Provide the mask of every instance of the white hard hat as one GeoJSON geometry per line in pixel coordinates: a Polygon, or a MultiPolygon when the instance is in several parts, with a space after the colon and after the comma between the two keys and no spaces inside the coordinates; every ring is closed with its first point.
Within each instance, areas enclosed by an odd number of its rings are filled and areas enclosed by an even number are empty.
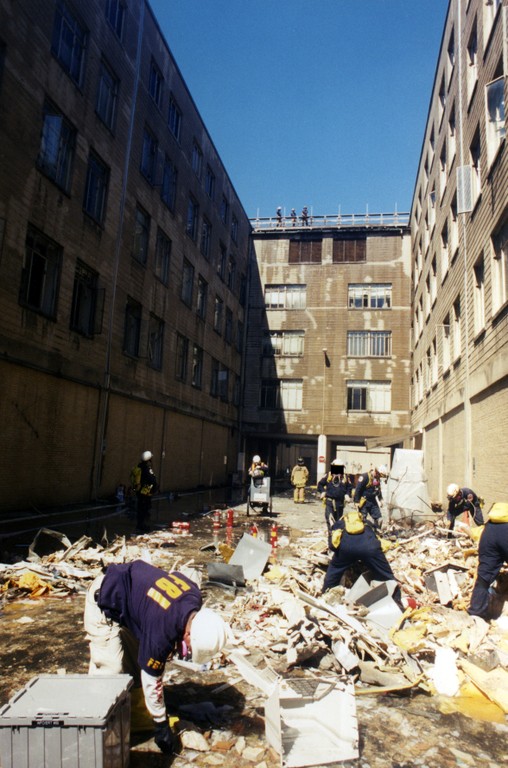
{"type": "Polygon", "coordinates": [[[207,662],[214,656],[221,651],[227,642],[229,637],[230,631],[228,626],[218,613],[208,608],[203,608],[196,613],[192,620],[190,631],[190,642],[192,657],[192,661],[198,664],[203,664],[207,662]]]}
{"type": "Polygon", "coordinates": [[[381,465],[377,467],[377,470],[378,474],[385,477],[388,476],[388,469],[386,465],[381,465]]]}
{"type": "Polygon", "coordinates": [[[147,461],[151,459],[152,458],[152,454],[150,451],[146,451],[142,453],[142,461],[147,461]]]}
{"type": "Polygon", "coordinates": [[[253,463],[259,463],[261,460],[260,456],[258,455],[254,455],[253,459],[253,463]]]}
{"type": "Polygon", "coordinates": [[[460,490],[459,486],[457,484],[453,483],[447,487],[447,491],[446,491],[448,498],[452,498],[456,496],[460,490]]]}

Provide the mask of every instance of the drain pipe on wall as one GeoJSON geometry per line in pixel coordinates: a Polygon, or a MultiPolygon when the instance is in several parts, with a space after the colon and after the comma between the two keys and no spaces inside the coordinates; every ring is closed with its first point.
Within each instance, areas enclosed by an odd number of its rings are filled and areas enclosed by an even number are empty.
{"type": "Polygon", "coordinates": [[[102,478],[103,464],[106,447],[105,437],[108,417],[111,371],[111,355],[118,277],[120,261],[122,237],[123,232],[131,150],[133,138],[140,73],[145,12],[145,1],[140,2],[140,11],[135,68],[130,119],[124,158],[124,167],[119,209],[119,215],[114,257],[112,280],[112,294],[110,306],[106,347],[106,355],[103,384],[100,391],[100,397],[93,471],[93,497],[98,499],[100,486],[102,478]]]}

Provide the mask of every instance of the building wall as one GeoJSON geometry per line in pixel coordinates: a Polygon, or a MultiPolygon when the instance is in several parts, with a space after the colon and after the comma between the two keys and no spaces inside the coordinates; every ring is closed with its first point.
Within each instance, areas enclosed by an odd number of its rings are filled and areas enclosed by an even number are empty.
{"type": "Polygon", "coordinates": [[[508,160],[505,131],[507,8],[504,2],[451,0],[441,46],[425,132],[411,213],[414,299],[413,325],[412,422],[414,430],[422,430],[431,497],[444,501],[446,486],[451,482],[472,487],[490,503],[508,496],[503,418],[508,408],[506,380],[508,373],[508,247],[505,239],[508,223],[508,160]],[[437,423],[442,434],[439,442],[432,438],[437,423]],[[460,304],[460,324],[456,321],[460,304]]]}
{"type": "Polygon", "coordinates": [[[312,441],[315,446],[315,469],[317,469],[318,435],[326,435],[326,461],[337,452],[337,446],[355,443],[364,447],[365,438],[409,431],[410,331],[410,242],[404,227],[331,229],[314,226],[311,231],[279,231],[275,228],[254,232],[255,260],[250,289],[250,317],[247,346],[243,423],[252,451],[257,452],[258,445],[271,452],[279,468],[285,466],[285,452],[288,446],[312,441]],[[386,410],[368,407],[356,409],[348,408],[347,381],[389,382],[391,386],[391,406],[386,410]],[[372,355],[348,356],[347,331],[391,331],[392,353],[384,357],[372,355]],[[353,309],[348,307],[349,285],[363,286],[386,284],[391,286],[392,303],[389,309],[353,309]],[[263,387],[266,381],[283,382],[289,380],[302,381],[301,407],[292,408],[272,407],[263,402],[263,387]],[[263,347],[263,336],[272,332],[288,333],[292,331],[304,332],[303,354],[269,354],[263,347]],[[306,286],[306,308],[270,308],[266,295],[276,286],[306,286]],[[334,241],[341,242],[363,241],[366,250],[361,261],[333,262],[334,241]],[[291,240],[306,242],[309,238],[318,241],[318,255],[315,262],[290,263],[291,240]]]}
{"type": "Polygon", "coordinates": [[[1,507],[81,501],[111,495],[144,449],[151,448],[163,490],[225,482],[237,464],[240,384],[250,224],[225,169],[149,7],[143,0],[126,3],[92,0],[87,4],[5,0],[0,7],[0,272],[2,388],[10,395],[2,400],[1,465],[16,468],[17,489],[2,494],[1,507]],[[79,46],[70,55],[57,33],[60,7],[65,8],[78,39],[82,33],[85,53],[79,69],[79,46]],[[106,175],[106,191],[103,208],[98,205],[100,186],[87,184],[92,164],[106,175]],[[166,197],[165,170],[169,159],[178,174],[173,198],[166,197]],[[208,285],[208,304],[201,315],[196,311],[199,280],[208,285]],[[158,248],[163,234],[170,250],[167,273],[162,269],[158,248]],[[64,462],[65,482],[47,481],[48,469],[64,462]],[[194,345],[202,350],[202,380],[195,378],[194,345]],[[183,297],[184,265],[193,270],[190,294],[183,297]],[[106,14],[124,8],[125,15],[116,29],[106,14]],[[170,99],[177,105],[180,130],[170,119],[170,99]],[[140,212],[147,229],[146,245],[140,249],[140,212]],[[219,323],[214,316],[216,295],[224,310],[219,323]],[[193,232],[189,227],[189,199],[195,203],[193,232]],[[202,235],[205,219],[209,226],[208,248],[202,235]],[[180,365],[183,346],[187,345],[187,366],[180,365]],[[127,307],[136,309],[130,327],[127,322],[127,307]],[[113,120],[103,104],[115,102],[113,120]],[[98,101],[99,86],[110,99],[98,101]],[[64,157],[70,159],[68,175],[65,171],[64,157]]]}

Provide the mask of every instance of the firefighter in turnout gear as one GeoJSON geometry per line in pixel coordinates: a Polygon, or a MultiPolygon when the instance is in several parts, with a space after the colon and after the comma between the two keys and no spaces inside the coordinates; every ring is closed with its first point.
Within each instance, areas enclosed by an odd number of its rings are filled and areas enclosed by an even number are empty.
{"type": "Polygon", "coordinates": [[[349,502],[352,491],[352,486],[345,472],[344,464],[340,460],[336,459],[332,461],[329,472],[319,480],[317,487],[320,497],[325,503],[325,518],[328,532],[329,546],[331,539],[331,529],[335,522],[342,517],[345,503],[349,502]]]}
{"type": "Polygon", "coordinates": [[[293,467],[291,474],[291,483],[294,488],[293,499],[294,497],[294,503],[305,503],[305,488],[308,482],[309,477],[309,473],[308,469],[305,465],[303,457],[299,457],[297,460],[297,464],[293,467]]]}
{"type": "Polygon", "coordinates": [[[381,465],[359,476],[357,485],[355,489],[354,500],[362,514],[364,521],[369,514],[375,526],[378,529],[381,525],[382,515],[379,503],[382,499],[381,482],[381,478],[387,478],[388,474],[388,470],[385,465],[381,465]]]}

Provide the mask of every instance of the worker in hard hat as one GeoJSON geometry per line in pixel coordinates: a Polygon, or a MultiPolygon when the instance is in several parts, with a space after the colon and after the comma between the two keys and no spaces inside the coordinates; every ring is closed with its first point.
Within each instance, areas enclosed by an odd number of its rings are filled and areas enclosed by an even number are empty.
{"type": "Polygon", "coordinates": [[[358,506],[362,513],[364,519],[369,515],[372,519],[373,523],[376,528],[381,527],[382,515],[380,505],[383,499],[381,487],[381,480],[388,478],[388,468],[384,465],[380,465],[359,476],[354,495],[354,501],[358,506]]]}
{"type": "Polygon", "coordinates": [[[328,531],[329,547],[331,548],[330,543],[331,529],[335,522],[341,518],[344,510],[344,505],[349,502],[353,489],[348,477],[345,473],[345,468],[344,464],[341,460],[336,458],[331,463],[328,473],[319,480],[317,486],[317,490],[325,504],[325,519],[328,531]]]}
{"type": "Polygon", "coordinates": [[[162,752],[170,754],[176,750],[178,741],[169,724],[164,698],[162,678],[166,662],[178,651],[184,658],[189,657],[197,664],[204,664],[221,652],[230,636],[229,627],[217,612],[202,607],[202,596],[198,585],[181,572],[166,572],[141,560],[128,563],[110,565],[105,572],[95,579],[87,593],[84,618],[84,626],[90,646],[89,674],[129,674],[133,676],[132,702],[137,712],[144,699],[150,728],[154,729],[155,742],[162,752]]]}
{"type": "Polygon", "coordinates": [[[508,563],[508,503],[497,502],[493,504],[488,514],[488,519],[481,534],[478,547],[478,565],[477,574],[468,611],[470,615],[479,616],[487,621],[491,618],[496,618],[491,613],[489,594],[490,587],[498,577],[504,563],[508,563]]]}
{"type": "Polygon", "coordinates": [[[453,531],[457,517],[464,513],[478,525],[484,525],[484,520],[481,507],[484,501],[472,490],[465,487],[460,488],[457,484],[453,483],[447,487],[447,492],[448,506],[447,515],[449,522],[449,531],[453,531]]]}
{"type": "Polygon", "coordinates": [[[309,471],[305,464],[303,457],[298,457],[296,463],[291,472],[291,483],[294,489],[293,495],[294,503],[305,503],[305,488],[309,479],[309,471]]]}
{"type": "Polygon", "coordinates": [[[262,460],[260,456],[256,454],[253,456],[252,463],[248,471],[249,476],[251,477],[255,485],[261,485],[264,477],[268,474],[268,465],[262,460]]]}
{"type": "Polygon", "coordinates": [[[136,493],[137,511],[137,520],[136,529],[139,533],[149,531],[148,521],[150,516],[151,502],[151,498],[157,490],[157,480],[152,467],[152,453],[148,450],[142,453],[141,460],[131,471],[131,485],[136,493]]]}

